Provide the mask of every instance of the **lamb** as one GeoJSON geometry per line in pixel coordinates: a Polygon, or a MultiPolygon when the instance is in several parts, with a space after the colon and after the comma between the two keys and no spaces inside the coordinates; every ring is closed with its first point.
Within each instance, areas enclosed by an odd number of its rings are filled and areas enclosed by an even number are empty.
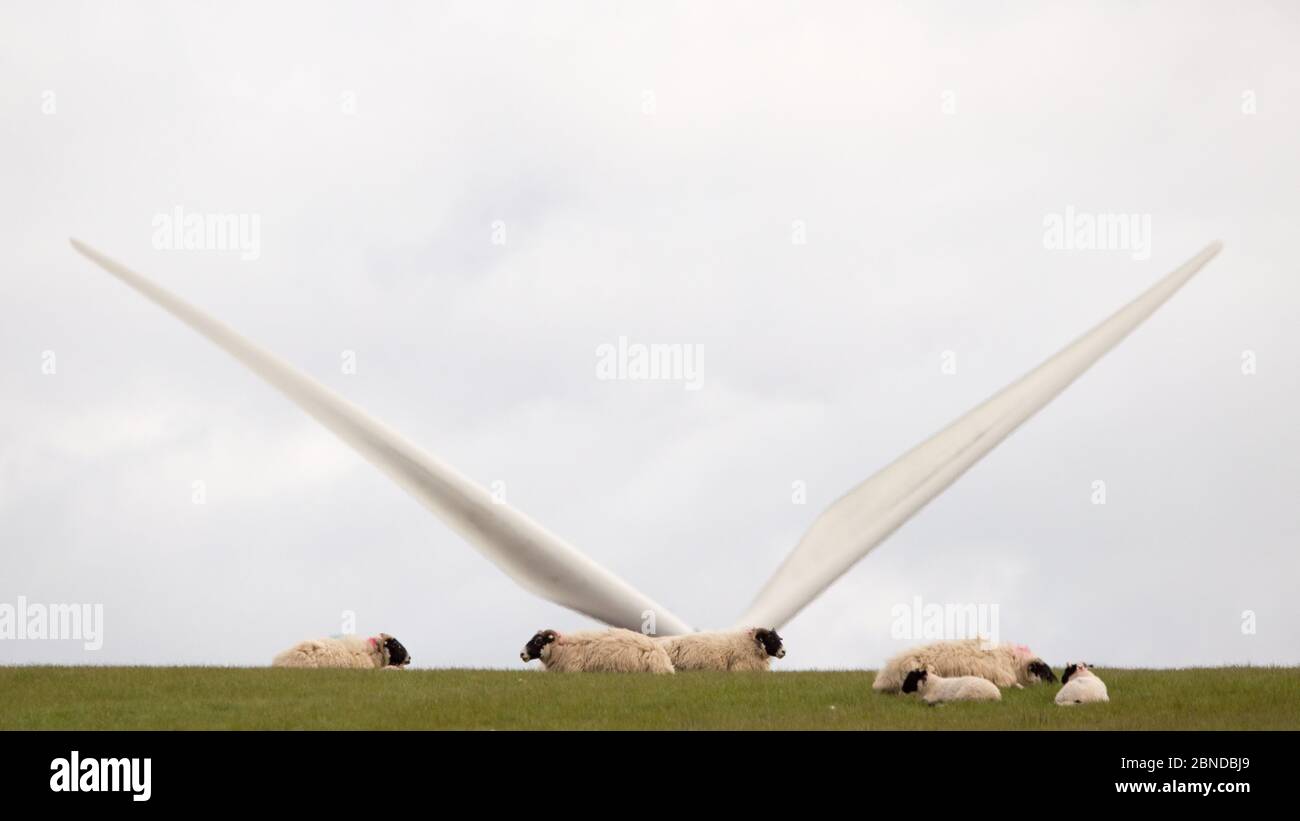
{"type": "Polygon", "coordinates": [[[1055,677],[1050,667],[1023,645],[989,644],[980,639],[937,642],[908,650],[892,658],[875,678],[872,686],[875,691],[898,693],[909,672],[922,669],[941,676],[975,675],[987,679],[999,687],[1020,687],[1042,681],[1055,681],[1055,677]]]}
{"type": "Polygon", "coordinates": [[[381,632],[378,636],[367,638],[348,636],[303,641],[275,656],[272,667],[305,668],[352,668],[371,669],[376,668],[401,669],[410,663],[411,659],[406,649],[396,638],[381,632]]]}
{"type": "Polygon", "coordinates": [[[922,668],[908,673],[901,687],[903,693],[919,693],[925,702],[932,705],[952,701],[1001,701],[1001,693],[997,686],[987,679],[977,676],[965,676],[946,678],[930,673],[922,668]]]}
{"type": "Polygon", "coordinates": [[[675,671],[666,649],[652,639],[638,632],[619,628],[598,631],[587,631],[562,634],[554,630],[539,630],[525,646],[519,657],[526,663],[534,659],[540,660],[544,669],[559,672],[645,672],[669,675],[675,671]]]}
{"type": "Polygon", "coordinates": [[[752,628],[747,630],[704,632],[675,636],[660,637],[655,640],[665,648],[676,670],[768,671],[771,658],[783,658],[786,653],[781,638],[774,629],[752,628]]]}
{"type": "Polygon", "coordinates": [[[1097,677],[1086,663],[1081,662],[1068,665],[1062,675],[1062,687],[1055,697],[1055,703],[1060,706],[1071,706],[1075,704],[1109,702],[1107,688],[1103,681],[1097,677]]]}

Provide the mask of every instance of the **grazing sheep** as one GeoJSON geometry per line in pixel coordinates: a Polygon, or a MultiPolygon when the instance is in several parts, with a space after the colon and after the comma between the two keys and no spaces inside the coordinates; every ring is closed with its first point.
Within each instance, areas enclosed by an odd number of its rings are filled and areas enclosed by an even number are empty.
{"type": "Polygon", "coordinates": [[[1086,663],[1081,662],[1068,665],[1062,675],[1062,687],[1055,697],[1055,704],[1062,706],[1071,706],[1077,704],[1105,702],[1109,701],[1107,689],[1103,681],[1095,675],[1086,663]]]}
{"type": "Polygon", "coordinates": [[[369,669],[378,668],[401,669],[410,663],[411,659],[404,646],[395,637],[382,633],[377,636],[368,638],[349,636],[302,641],[274,657],[272,667],[311,668],[356,668],[369,669]]]}
{"type": "Polygon", "coordinates": [[[901,693],[919,693],[925,702],[932,705],[952,701],[1001,701],[1000,689],[989,680],[976,676],[966,676],[947,678],[920,669],[909,672],[902,685],[901,693]]]}
{"type": "Polygon", "coordinates": [[[1023,645],[996,644],[991,645],[979,639],[937,642],[908,650],[892,658],[877,675],[873,683],[873,690],[898,693],[909,671],[924,669],[941,676],[955,676],[974,675],[988,680],[1000,687],[1019,687],[1044,681],[1055,681],[1055,677],[1050,667],[1023,645]]]}
{"type": "Polygon", "coordinates": [[[753,628],[746,630],[719,632],[703,632],[685,635],[661,637],[655,640],[665,648],[676,670],[768,671],[771,657],[782,658],[786,655],[781,638],[774,629],[753,628]]]}
{"type": "Polygon", "coordinates": [[[525,646],[519,657],[526,663],[539,658],[545,670],[561,672],[630,672],[673,673],[674,667],[665,649],[649,637],[637,632],[619,628],[612,628],[607,630],[578,632],[561,634],[553,630],[538,631],[525,646]]]}

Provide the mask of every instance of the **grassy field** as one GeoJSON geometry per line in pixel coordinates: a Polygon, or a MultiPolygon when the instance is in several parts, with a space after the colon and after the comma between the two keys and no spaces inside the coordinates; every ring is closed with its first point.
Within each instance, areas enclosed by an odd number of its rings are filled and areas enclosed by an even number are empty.
{"type": "Polygon", "coordinates": [[[1300,729],[1300,668],[1221,668],[1174,670],[1098,670],[1108,685],[1112,703],[1061,709],[1052,703],[1057,684],[1004,692],[1004,701],[928,707],[914,697],[883,696],[872,692],[870,671],[778,672],[767,674],[682,673],[669,677],[598,674],[551,674],[494,670],[322,671],[237,668],[193,668],[0,667],[0,729],[1293,729],[1300,729]]]}

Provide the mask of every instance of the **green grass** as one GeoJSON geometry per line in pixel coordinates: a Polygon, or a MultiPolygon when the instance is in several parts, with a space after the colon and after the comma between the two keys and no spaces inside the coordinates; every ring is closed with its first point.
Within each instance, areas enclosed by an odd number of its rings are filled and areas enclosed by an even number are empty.
{"type": "Polygon", "coordinates": [[[1175,670],[1098,670],[1110,690],[1111,704],[1060,708],[1053,704],[1056,684],[1005,692],[1001,703],[973,703],[928,707],[914,697],[886,696],[872,692],[870,671],[780,672],[765,674],[680,673],[674,676],[569,674],[493,670],[325,671],[237,668],[0,667],[0,729],[1300,729],[1300,668],[1214,668],[1175,670]]]}

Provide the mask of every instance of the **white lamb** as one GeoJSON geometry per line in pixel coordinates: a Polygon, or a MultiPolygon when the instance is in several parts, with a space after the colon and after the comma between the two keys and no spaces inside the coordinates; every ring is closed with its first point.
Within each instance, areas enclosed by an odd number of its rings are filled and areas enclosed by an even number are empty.
{"type": "Polygon", "coordinates": [[[907,675],[901,688],[902,693],[919,693],[925,702],[932,705],[952,701],[1001,701],[1001,693],[997,686],[988,680],[977,676],[967,676],[944,678],[923,670],[913,670],[907,675]]]}
{"type": "Polygon", "coordinates": [[[922,669],[946,677],[972,675],[987,679],[999,687],[1019,687],[1044,681],[1056,681],[1051,668],[1024,645],[990,644],[980,639],[941,641],[908,650],[892,658],[876,676],[872,685],[874,690],[897,693],[909,672],[922,669]]]}
{"type": "Polygon", "coordinates": [[[1107,687],[1102,680],[1094,674],[1087,664],[1081,662],[1068,665],[1062,676],[1063,686],[1055,698],[1055,704],[1062,706],[1072,706],[1076,704],[1109,702],[1107,687]]]}
{"type": "Polygon", "coordinates": [[[368,638],[353,636],[307,640],[299,643],[275,656],[272,667],[311,668],[357,668],[366,669],[381,668],[400,669],[410,663],[411,659],[403,645],[395,637],[382,633],[377,636],[368,638]]]}
{"type": "Polygon", "coordinates": [[[598,631],[587,631],[561,634],[553,630],[538,631],[525,646],[519,657],[526,663],[537,658],[547,671],[566,672],[626,672],[673,673],[674,667],[665,649],[653,639],[640,633],[619,628],[598,631]]]}
{"type": "Polygon", "coordinates": [[[665,648],[676,670],[768,671],[771,658],[783,658],[786,654],[781,637],[774,629],[753,628],[745,630],[706,632],[656,638],[657,642],[665,648]]]}

